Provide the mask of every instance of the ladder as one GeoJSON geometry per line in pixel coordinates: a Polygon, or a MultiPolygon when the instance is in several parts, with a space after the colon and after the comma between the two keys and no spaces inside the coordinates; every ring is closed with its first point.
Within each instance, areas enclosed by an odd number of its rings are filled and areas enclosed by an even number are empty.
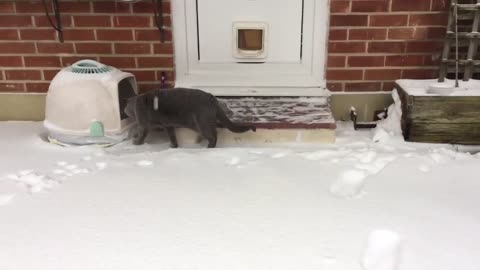
{"type": "Polygon", "coordinates": [[[449,67],[455,66],[455,76],[457,80],[462,68],[463,70],[463,80],[467,81],[472,78],[476,66],[480,66],[480,60],[476,59],[477,56],[478,44],[480,37],[479,29],[480,19],[480,0],[471,1],[462,1],[467,3],[459,3],[463,0],[452,0],[449,13],[447,28],[447,32],[444,44],[440,66],[439,82],[443,82],[449,73],[449,67]],[[459,21],[464,22],[459,25],[459,21]],[[452,49],[456,50],[452,53],[452,49]]]}

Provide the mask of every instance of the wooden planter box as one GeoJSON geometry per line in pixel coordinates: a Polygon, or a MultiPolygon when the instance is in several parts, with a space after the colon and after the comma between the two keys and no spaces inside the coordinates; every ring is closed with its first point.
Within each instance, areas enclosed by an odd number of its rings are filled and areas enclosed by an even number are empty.
{"type": "Polygon", "coordinates": [[[416,142],[461,144],[470,145],[480,145],[480,96],[449,96],[427,95],[414,95],[410,94],[398,83],[396,83],[396,88],[402,103],[402,117],[401,124],[404,137],[406,141],[416,142]]]}

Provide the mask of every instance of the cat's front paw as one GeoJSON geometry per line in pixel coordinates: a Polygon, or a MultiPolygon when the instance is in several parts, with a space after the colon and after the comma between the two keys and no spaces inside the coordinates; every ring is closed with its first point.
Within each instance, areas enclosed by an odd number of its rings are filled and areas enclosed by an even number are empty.
{"type": "Polygon", "coordinates": [[[143,140],[136,138],[133,140],[132,141],[133,145],[140,145],[144,144],[144,140],[143,140]]]}
{"type": "Polygon", "coordinates": [[[175,144],[171,143],[170,146],[172,148],[178,148],[178,144],[175,144]]]}

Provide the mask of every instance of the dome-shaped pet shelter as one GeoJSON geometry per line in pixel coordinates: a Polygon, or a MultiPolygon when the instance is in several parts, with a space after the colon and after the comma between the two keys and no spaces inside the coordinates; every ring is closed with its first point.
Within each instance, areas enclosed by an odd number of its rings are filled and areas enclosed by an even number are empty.
{"type": "Polygon", "coordinates": [[[128,131],[132,123],[124,112],[127,100],[137,94],[137,88],[136,81],[133,75],[91,60],[81,60],[69,67],[62,69],[54,78],[50,84],[46,100],[46,114],[44,125],[48,132],[49,140],[56,143],[77,145],[92,144],[112,144],[120,142],[128,137],[128,131]]]}

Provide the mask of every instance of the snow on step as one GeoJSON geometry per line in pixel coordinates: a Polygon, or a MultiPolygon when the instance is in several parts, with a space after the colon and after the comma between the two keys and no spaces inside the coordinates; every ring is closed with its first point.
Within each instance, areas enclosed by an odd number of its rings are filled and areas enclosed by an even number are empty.
{"type": "Polygon", "coordinates": [[[227,113],[233,122],[242,123],[253,123],[259,128],[277,128],[281,129],[288,128],[301,128],[312,129],[316,128],[335,129],[336,125],[330,109],[327,98],[322,97],[306,98],[308,97],[290,98],[258,98],[219,98],[222,103],[228,108],[227,113]]]}
{"type": "Polygon", "coordinates": [[[365,270],[398,270],[399,260],[400,262],[401,243],[399,235],[397,233],[387,230],[376,230],[371,233],[368,237],[365,249],[363,255],[361,259],[361,264],[365,270]]]}

